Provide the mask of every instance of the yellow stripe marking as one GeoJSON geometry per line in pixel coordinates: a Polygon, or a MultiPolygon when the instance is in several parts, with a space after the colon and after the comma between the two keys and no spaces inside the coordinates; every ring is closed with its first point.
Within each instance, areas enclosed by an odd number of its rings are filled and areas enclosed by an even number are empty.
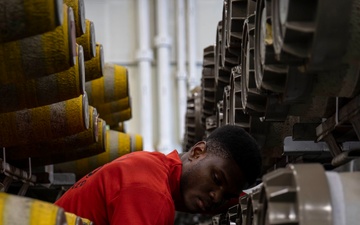
{"type": "Polygon", "coordinates": [[[76,221],[77,217],[75,214],[67,212],[65,212],[66,220],[68,225],[76,225],[76,221]]]}
{"type": "Polygon", "coordinates": [[[32,206],[31,204],[30,225],[49,225],[53,224],[56,225],[57,216],[59,209],[58,207],[52,204],[36,200],[34,200],[32,206]]]}
{"type": "Polygon", "coordinates": [[[43,106],[41,107],[37,107],[30,111],[31,113],[31,126],[32,130],[27,132],[32,132],[33,136],[35,140],[44,140],[44,137],[53,136],[47,132],[52,131],[51,124],[51,118],[50,107],[48,106],[43,106]]]}
{"type": "Polygon", "coordinates": [[[119,146],[118,152],[119,156],[122,156],[126,154],[130,153],[131,147],[131,139],[130,135],[129,135],[125,133],[119,132],[118,136],[119,146]]]}
{"type": "Polygon", "coordinates": [[[111,161],[110,156],[110,150],[112,149],[109,149],[110,143],[110,138],[109,136],[111,135],[107,135],[106,139],[107,145],[106,151],[94,157],[97,157],[98,165],[99,166],[103,165],[111,161]]]}
{"type": "Polygon", "coordinates": [[[8,195],[4,193],[0,193],[0,224],[4,224],[5,223],[4,218],[4,212],[7,196],[8,198],[8,195]]]}
{"type": "Polygon", "coordinates": [[[8,83],[12,81],[17,81],[25,78],[23,74],[24,74],[22,62],[21,41],[16,41],[12,42],[9,42],[1,45],[0,50],[2,53],[0,56],[1,74],[4,79],[0,79],[5,82],[3,83],[8,83]]]}
{"type": "Polygon", "coordinates": [[[28,32],[34,33],[33,30],[47,30],[55,26],[55,7],[54,3],[56,3],[52,0],[33,0],[29,1],[24,1],[24,12],[29,16],[31,20],[36,20],[29,24],[34,26],[27,27],[28,32]],[[38,14],[42,13],[41,17],[31,16],[32,15],[38,14]],[[39,28],[40,25],[43,28],[39,28]],[[46,23],[43,22],[46,21],[46,23]]]}
{"type": "Polygon", "coordinates": [[[127,77],[127,70],[125,67],[117,65],[114,65],[114,96],[118,99],[120,99],[128,96],[127,77]]]}
{"type": "Polygon", "coordinates": [[[42,38],[42,46],[44,54],[45,67],[48,74],[52,74],[54,66],[59,66],[64,67],[63,63],[69,65],[70,61],[69,45],[68,16],[68,10],[66,5],[64,3],[63,8],[63,16],[64,20],[62,25],[57,27],[54,31],[45,33],[41,36],[42,38]],[[62,60],[58,60],[59,57],[62,60]]]}
{"type": "Polygon", "coordinates": [[[2,146],[6,147],[16,142],[17,137],[19,137],[19,130],[15,127],[12,126],[15,124],[17,124],[16,117],[16,112],[11,112],[9,113],[4,113],[0,114],[0,123],[1,127],[0,132],[0,146],[2,146]]]}
{"type": "MultiPolygon", "coordinates": [[[[75,124],[79,124],[79,121],[84,121],[83,112],[83,106],[84,108],[82,101],[83,97],[81,94],[79,97],[69,100],[65,102],[66,119],[66,123],[69,128],[70,129],[74,129],[73,131],[71,130],[69,131],[73,134],[78,132],[76,131],[80,129],[79,128],[75,126],[76,127],[72,126],[75,124]]],[[[80,123],[83,124],[85,123],[80,123]]]]}
{"type": "Polygon", "coordinates": [[[143,149],[143,144],[142,142],[143,140],[141,135],[136,134],[134,135],[135,141],[135,147],[134,151],[139,151],[143,150],[142,147],[143,149]]]}
{"type": "MultiPolygon", "coordinates": [[[[92,95],[93,102],[96,104],[104,102],[104,90],[105,86],[104,79],[102,76],[101,78],[91,81],[92,95]]],[[[90,99],[90,96],[89,97],[90,99]]]]}
{"type": "Polygon", "coordinates": [[[76,41],[78,44],[83,46],[84,54],[85,57],[90,57],[91,47],[91,21],[87,19],[85,20],[86,26],[86,30],[84,34],[79,37],[76,38],[76,41]]]}

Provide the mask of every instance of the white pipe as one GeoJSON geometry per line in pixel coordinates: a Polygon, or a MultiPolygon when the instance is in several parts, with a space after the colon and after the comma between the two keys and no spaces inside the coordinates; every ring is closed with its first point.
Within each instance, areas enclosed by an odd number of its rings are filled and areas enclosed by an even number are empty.
{"type": "Polygon", "coordinates": [[[188,84],[189,90],[191,90],[197,85],[196,70],[196,17],[196,12],[195,1],[193,0],[187,0],[187,25],[188,33],[187,31],[188,51],[188,65],[189,69],[188,84]]]}
{"type": "Polygon", "coordinates": [[[141,107],[140,124],[141,128],[139,129],[143,139],[143,149],[147,151],[154,151],[153,136],[153,115],[152,86],[151,73],[152,69],[151,66],[151,62],[153,59],[153,53],[150,47],[150,31],[149,29],[150,25],[149,4],[149,0],[137,0],[138,20],[138,45],[139,43],[137,55],[139,73],[139,80],[141,93],[140,100],[141,107]]]}
{"type": "Polygon", "coordinates": [[[179,112],[178,116],[179,138],[179,142],[182,143],[184,137],[185,129],[185,119],[187,103],[187,95],[186,72],[186,55],[185,57],[186,51],[186,38],[185,31],[186,33],[185,24],[185,11],[184,0],[177,0],[176,10],[177,14],[177,31],[176,35],[177,39],[177,74],[178,98],[178,112],[179,112]]]}
{"type": "Polygon", "coordinates": [[[168,0],[156,0],[156,15],[157,35],[155,38],[155,43],[157,50],[158,81],[159,115],[159,142],[157,146],[157,150],[164,153],[167,153],[173,150],[170,146],[174,143],[172,143],[173,130],[172,129],[174,121],[172,110],[172,86],[170,68],[170,48],[171,42],[168,30],[168,23],[169,19],[168,12],[168,0]]]}

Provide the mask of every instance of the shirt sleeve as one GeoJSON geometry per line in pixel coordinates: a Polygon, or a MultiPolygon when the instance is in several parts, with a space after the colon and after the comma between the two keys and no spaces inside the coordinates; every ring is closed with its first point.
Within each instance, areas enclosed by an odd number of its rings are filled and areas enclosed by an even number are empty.
{"type": "Polygon", "coordinates": [[[174,222],[175,211],[172,199],[158,192],[151,189],[144,187],[140,188],[136,187],[134,188],[129,188],[125,190],[121,190],[117,196],[109,202],[108,209],[108,216],[111,225],[129,224],[150,225],[164,225],[173,224],[174,222]]]}

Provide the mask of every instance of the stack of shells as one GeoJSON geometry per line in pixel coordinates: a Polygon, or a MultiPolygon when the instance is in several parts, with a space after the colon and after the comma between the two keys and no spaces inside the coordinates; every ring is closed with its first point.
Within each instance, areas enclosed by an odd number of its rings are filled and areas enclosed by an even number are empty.
{"type": "MultiPolygon", "coordinates": [[[[100,166],[122,155],[135,151],[142,151],[142,137],[136,133],[132,135],[125,133],[124,122],[132,118],[131,101],[129,94],[128,72],[125,67],[118,65],[105,63],[102,44],[96,42],[94,23],[85,18],[84,0],[30,0],[20,3],[16,1],[7,1],[0,5],[0,18],[4,18],[0,31],[0,146],[3,150],[3,160],[16,168],[27,168],[30,157],[32,167],[41,167],[53,164],[55,172],[65,171],[75,173],[78,179],[83,175],[100,166]]],[[[18,196],[10,196],[6,195],[0,197],[0,205],[7,205],[6,201],[26,201],[30,208],[29,200],[17,200],[18,196]]],[[[53,213],[65,214],[59,209],[48,209],[53,213]]],[[[10,218],[5,224],[16,224],[10,218]]],[[[43,204],[34,201],[34,205],[43,204]]],[[[66,215],[69,221],[71,216],[66,215]]],[[[61,220],[57,223],[63,224],[61,220]]]]}

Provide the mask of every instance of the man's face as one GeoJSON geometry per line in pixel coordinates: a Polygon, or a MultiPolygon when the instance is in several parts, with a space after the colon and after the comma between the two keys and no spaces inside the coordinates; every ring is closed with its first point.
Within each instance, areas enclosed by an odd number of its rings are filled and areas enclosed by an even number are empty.
{"type": "Polygon", "coordinates": [[[233,159],[225,159],[205,151],[205,142],[200,142],[199,146],[193,148],[187,156],[189,160],[183,164],[183,168],[181,182],[182,195],[186,208],[191,212],[206,212],[213,211],[225,203],[228,199],[239,197],[242,188],[243,178],[242,172],[233,159]]]}

